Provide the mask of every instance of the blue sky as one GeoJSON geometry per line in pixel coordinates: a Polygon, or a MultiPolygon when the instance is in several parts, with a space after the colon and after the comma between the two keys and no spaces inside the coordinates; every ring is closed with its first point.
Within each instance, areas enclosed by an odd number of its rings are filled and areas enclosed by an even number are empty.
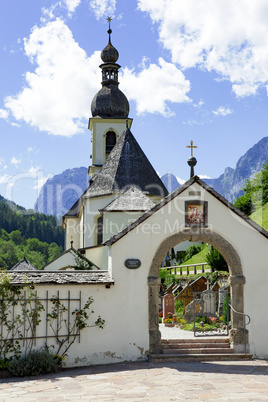
{"type": "Polygon", "coordinates": [[[89,165],[91,151],[90,132],[87,127],[92,97],[101,88],[100,52],[107,44],[107,16],[112,15],[112,43],[119,50],[120,87],[130,100],[130,117],[134,119],[132,132],[158,173],[162,175],[170,171],[183,181],[189,178],[188,158],[191,154],[186,147],[192,139],[199,148],[194,152],[197,159],[196,173],[202,177],[218,177],[227,166],[234,167],[240,156],[267,134],[268,118],[267,108],[268,68],[268,1],[228,0],[124,0],[24,0],[8,0],[0,5],[0,52],[1,74],[0,97],[0,194],[27,208],[33,207],[39,191],[46,179],[69,168],[89,165]]]}

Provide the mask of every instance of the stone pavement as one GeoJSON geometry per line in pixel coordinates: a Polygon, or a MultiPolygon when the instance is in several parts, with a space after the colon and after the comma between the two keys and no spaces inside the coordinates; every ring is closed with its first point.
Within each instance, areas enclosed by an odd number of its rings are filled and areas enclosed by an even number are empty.
{"type": "Polygon", "coordinates": [[[61,373],[21,379],[0,379],[0,401],[28,402],[33,401],[59,402],[64,401],[151,401],[155,402],[176,401],[254,401],[268,400],[268,362],[261,360],[251,360],[253,361],[229,362],[195,362],[163,363],[143,362],[123,363],[65,370],[61,373]]]}

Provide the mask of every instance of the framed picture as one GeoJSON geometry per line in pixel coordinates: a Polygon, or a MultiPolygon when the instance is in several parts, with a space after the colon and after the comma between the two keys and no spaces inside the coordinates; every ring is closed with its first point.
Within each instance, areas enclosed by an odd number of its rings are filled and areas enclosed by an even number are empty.
{"type": "Polygon", "coordinates": [[[189,227],[190,226],[207,226],[207,216],[208,202],[206,201],[192,200],[194,201],[185,201],[185,226],[189,227]]]}

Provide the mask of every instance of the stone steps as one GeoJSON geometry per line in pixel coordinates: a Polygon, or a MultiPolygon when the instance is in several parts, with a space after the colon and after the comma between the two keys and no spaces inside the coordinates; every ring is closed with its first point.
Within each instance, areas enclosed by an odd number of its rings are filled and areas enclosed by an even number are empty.
{"type": "Polygon", "coordinates": [[[227,360],[248,360],[252,358],[252,355],[248,354],[240,354],[234,353],[234,350],[230,346],[228,338],[207,338],[198,339],[169,339],[161,341],[161,353],[157,354],[153,354],[149,357],[155,361],[204,361],[227,360]]]}
{"type": "Polygon", "coordinates": [[[233,353],[229,354],[224,354],[220,353],[222,354],[151,354],[149,358],[156,362],[176,362],[183,361],[187,362],[206,361],[233,361],[246,360],[250,360],[252,359],[252,355],[248,354],[237,354],[233,353]]]}

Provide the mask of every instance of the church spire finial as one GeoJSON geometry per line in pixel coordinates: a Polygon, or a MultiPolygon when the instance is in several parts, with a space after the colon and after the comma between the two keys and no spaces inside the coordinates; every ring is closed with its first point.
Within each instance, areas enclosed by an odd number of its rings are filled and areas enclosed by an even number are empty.
{"type": "Polygon", "coordinates": [[[190,174],[190,180],[194,175],[194,167],[197,163],[197,161],[195,157],[193,155],[193,148],[197,148],[198,147],[193,145],[193,141],[191,139],[190,145],[187,145],[186,147],[191,149],[191,157],[189,158],[187,162],[191,169],[190,174]]]}
{"type": "Polygon", "coordinates": [[[109,43],[111,43],[111,36],[112,30],[110,26],[110,24],[112,20],[112,18],[111,17],[107,17],[107,20],[109,24],[109,30],[108,28],[107,32],[109,35],[109,43]]]}

